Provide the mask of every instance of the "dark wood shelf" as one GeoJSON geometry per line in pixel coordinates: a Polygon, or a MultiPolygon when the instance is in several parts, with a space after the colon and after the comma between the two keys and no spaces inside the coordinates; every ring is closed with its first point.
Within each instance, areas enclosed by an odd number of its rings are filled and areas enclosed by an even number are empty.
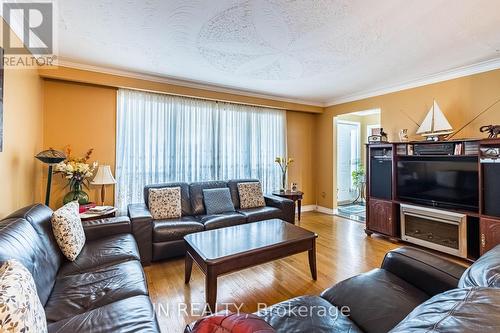
{"type": "Polygon", "coordinates": [[[396,204],[404,204],[423,207],[426,208],[431,208],[440,210],[444,210],[457,213],[462,214],[473,217],[478,217],[479,219],[480,215],[479,211],[472,211],[462,210],[450,208],[437,207],[429,205],[426,205],[404,200],[403,200],[396,199],[392,201],[396,204]]]}

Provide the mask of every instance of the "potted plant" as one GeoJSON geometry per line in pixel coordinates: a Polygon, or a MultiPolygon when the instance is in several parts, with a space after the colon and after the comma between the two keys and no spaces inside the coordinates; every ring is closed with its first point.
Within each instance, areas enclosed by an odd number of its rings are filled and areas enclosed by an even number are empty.
{"type": "Polygon", "coordinates": [[[362,163],[358,161],[356,169],[352,172],[351,177],[352,175],[352,183],[354,188],[357,192],[357,196],[353,203],[358,203],[360,199],[362,199],[363,190],[365,183],[365,169],[362,163]]]}
{"type": "Polygon", "coordinates": [[[275,161],[279,166],[281,170],[282,174],[281,183],[281,187],[280,191],[283,192],[286,190],[287,186],[287,173],[289,165],[294,162],[293,158],[276,157],[275,161]]]}
{"type": "Polygon", "coordinates": [[[71,155],[71,148],[66,148],[66,160],[57,164],[55,167],[55,173],[61,174],[63,178],[67,179],[69,184],[65,185],[70,188],[71,191],[64,196],[63,203],[65,204],[72,201],[78,200],[79,204],[83,205],[89,203],[89,197],[87,193],[81,189],[84,187],[89,188],[90,179],[92,178],[97,167],[97,162],[90,164],[89,160],[93,152],[93,149],[88,150],[86,154],[83,158],[76,158],[71,155]]]}

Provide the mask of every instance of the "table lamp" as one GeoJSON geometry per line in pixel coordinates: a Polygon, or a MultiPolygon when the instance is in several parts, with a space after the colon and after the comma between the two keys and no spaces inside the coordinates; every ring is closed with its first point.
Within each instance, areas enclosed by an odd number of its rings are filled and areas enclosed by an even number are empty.
{"type": "Polygon", "coordinates": [[[104,206],[105,196],[106,193],[105,186],[108,185],[116,184],[116,181],[113,176],[111,171],[111,167],[108,165],[100,165],[98,168],[97,172],[92,182],[90,183],[93,185],[101,185],[101,202],[102,206],[104,206]]]}
{"type": "Polygon", "coordinates": [[[65,160],[67,156],[63,152],[52,149],[54,148],[49,148],[49,149],[41,152],[36,155],[35,158],[48,165],[48,175],[46,193],[45,205],[49,207],[50,197],[51,185],[53,170],[53,165],[57,164],[65,160]]]}

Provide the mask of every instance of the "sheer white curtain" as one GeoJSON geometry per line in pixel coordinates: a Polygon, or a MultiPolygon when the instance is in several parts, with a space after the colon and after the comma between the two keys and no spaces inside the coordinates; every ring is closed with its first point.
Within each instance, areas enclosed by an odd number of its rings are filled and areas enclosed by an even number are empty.
{"type": "Polygon", "coordinates": [[[117,96],[117,109],[116,204],[121,212],[125,212],[128,203],[143,202],[143,187],[147,184],[175,181],[194,181],[242,178],[256,178],[261,180],[265,193],[278,188],[280,183],[280,172],[274,162],[275,156],[284,156],[286,151],[286,112],[281,110],[174,96],[123,89],[119,89],[117,96]]]}

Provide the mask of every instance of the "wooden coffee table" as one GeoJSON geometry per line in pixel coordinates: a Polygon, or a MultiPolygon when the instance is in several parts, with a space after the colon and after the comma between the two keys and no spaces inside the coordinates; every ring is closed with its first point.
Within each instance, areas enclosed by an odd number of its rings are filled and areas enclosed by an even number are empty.
{"type": "Polygon", "coordinates": [[[273,219],[258,222],[189,234],[184,237],[187,249],[185,264],[185,284],[189,283],[191,275],[193,260],[199,266],[206,276],[205,282],[206,290],[206,301],[209,311],[215,312],[218,276],[261,264],[302,252],[308,251],[310,271],[313,279],[317,280],[315,241],[317,237],[315,233],[278,219],[273,219]]]}

